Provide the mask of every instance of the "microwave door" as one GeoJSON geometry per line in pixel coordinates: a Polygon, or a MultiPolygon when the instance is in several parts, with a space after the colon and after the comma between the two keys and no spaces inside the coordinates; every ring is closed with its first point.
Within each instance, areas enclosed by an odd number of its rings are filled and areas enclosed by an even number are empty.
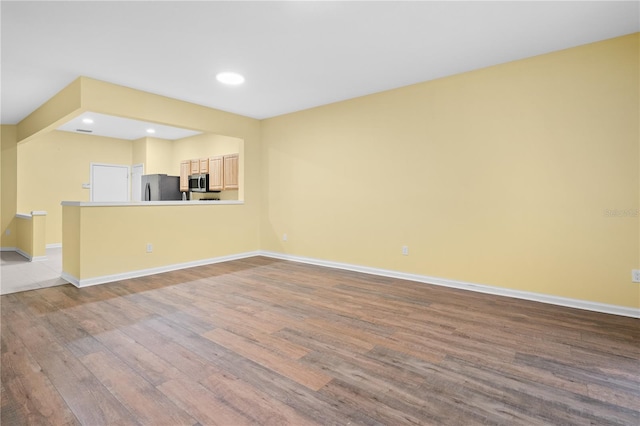
{"type": "Polygon", "coordinates": [[[189,179],[189,190],[192,191],[197,191],[198,189],[198,182],[199,180],[197,176],[190,176],[189,179]]]}

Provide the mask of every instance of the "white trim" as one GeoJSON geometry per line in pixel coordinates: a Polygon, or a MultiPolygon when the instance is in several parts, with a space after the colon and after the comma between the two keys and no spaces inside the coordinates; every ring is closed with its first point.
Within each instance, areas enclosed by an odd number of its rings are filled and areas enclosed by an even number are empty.
{"type": "MultiPolygon", "coordinates": [[[[141,178],[144,174],[144,163],[139,163],[131,166],[129,179],[130,181],[130,194],[129,201],[136,202],[142,201],[143,195],[141,190],[140,197],[141,198],[137,200],[133,200],[133,195],[134,183],[133,178],[135,173],[134,173],[136,169],[140,169],[140,176],[141,178]]],[[[138,189],[142,189],[139,186],[138,189]]],[[[139,183],[141,184],[141,180],[139,183]]]]}
{"type": "Polygon", "coordinates": [[[62,243],[60,242],[58,243],[56,243],[46,244],[46,249],[62,248],[62,243]]]}
{"type": "Polygon", "coordinates": [[[30,220],[32,219],[32,215],[28,213],[16,213],[15,217],[19,219],[25,219],[30,220]]]}
{"type": "Polygon", "coordinates": [[[65,272],[62,272],[61,274],[61,278],[72,284],[77,287],[80,287],[79,282],[79,280],[75,277],[65,272]]]}
{"type": "Polygon", "coordinates": [[[90,162],[90,199],[93,203],[95,187],[94,182],[94,175],[97,167],[106,167],[122,169],[127,169],[127,194],[126,199],[129,200],[131,199],[131,186],[130,182],[131,170],[131,166],[127,165],[116,164],[104,163],[98,163],[90,162]]]}
{"type": "Polygon", "coordinates": [[[32,211],[31,214],[31,216],[45,216],[47,215],[47,211],[32,211]]]}
{"type": "Polygon", "coordinates": [[[32,260],[32,256],[30,255],[18,248],[17,249],[16,247],[15,252],[26,258],[30,263],[32,260]]]}
{"type": "Polygon", "coordinates": [[[130,202],[91,202],[69,201],[62,201],[61,206],[90,207],[125,207],[168,206],[199,206],[222,205],[243,205],[245,201],[239,200],[227,200],[205,201],[195,200],[183,201],[178,200],[174,201],[152,201],[130,202]]]}
{"type": "Polygon", "coordinates": [[[150,275],[193,267],[212,264],[258,256],[260,255],[260,251],[254,251],[230,255],[223,256],[195,261],[169,265],[146,269],[110,275],[95,277],[84,279],[79,279],[65,272],[62,273],[61,277],[77,287],[80,288],[117,281],[150,275]]]}
{"type": "Polygon", "coordinates": [[[44,261],[48,260],[47,256],[39,256],[33,257],[20,249],[16,247],[0,247],[0,252],[14,252],[26,258],[29,262],[36,261],[44,261]]]}
{"type": "Polygon", "coordinates": [[[640,309],[581,300],[491,286],[441,278],[343,263],[266,251],[258,250],[259,251],[248,252],[152,268],[111,275],[90,278],[81,280],[65,272],[60,276],[64,279],[79,288],[177,270],[257,256],[262,256],[284,260],[375,275],[471,291],[539,302],[543,303],[635,318],[640,318],[640,309]]]}
{"type": "Polygon", "coordinates": [[[568,298],[491,286],[441,278],[401,272],[343,263],[266,251],[260,251],[260,255],[273,258],[353,271],[369,274],[394,278],[471,291],[539,302],[556,305],[628,317],[640,318],[640,309],[568,298]]]}

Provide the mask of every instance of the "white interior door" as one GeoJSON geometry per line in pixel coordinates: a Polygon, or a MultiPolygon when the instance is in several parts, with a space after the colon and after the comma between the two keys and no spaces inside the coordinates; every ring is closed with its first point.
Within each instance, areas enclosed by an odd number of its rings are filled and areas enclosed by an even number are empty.
{"type": "Polygon", "coordinates": [[[102,202],[125,202],[129,201],[129,188],[130,190],[129,179],[130,167],[125,165],[101,164],[91,163],[91,201],[102,202]]]}
{"type": "Polygon", "coordinates": [[[142,201],[141,178],[144,173],[144,164],[137,164],[132,166],[131,177],[131,201],[142,201]]]}

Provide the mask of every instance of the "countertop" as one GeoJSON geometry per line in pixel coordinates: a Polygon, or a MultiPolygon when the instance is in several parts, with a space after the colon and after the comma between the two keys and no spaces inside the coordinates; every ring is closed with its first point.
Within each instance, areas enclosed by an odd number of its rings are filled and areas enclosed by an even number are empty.
{"type": "Polygon", "coordinates": [[[212,205],[240,205],[244,204],[244,201],[238,200],[197,200],[185,201],[177,200],[175,201],[152,201],[130,202],[95,202],[73,201],[62,201],[60,205],[65,206],[94,207],[129,207],[136,206],[134,207],[145,206],[189,206],[212,205]]]}

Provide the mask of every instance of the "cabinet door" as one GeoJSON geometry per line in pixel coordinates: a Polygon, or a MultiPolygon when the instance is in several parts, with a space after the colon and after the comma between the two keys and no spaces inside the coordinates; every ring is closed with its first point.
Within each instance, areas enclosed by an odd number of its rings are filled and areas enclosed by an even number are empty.
{"type": "Polygon", "coordinates": [[[191,166],[191,162],[188,160],[180,162],[180,192],[189,192],[189,181],[188,177],[190,173],[191,166]]]}
{"type": "Polygon", "coordinates": [[[208,159],[200,159],[199,162],[199,173],[201,174],[205,173],[209,173],[209,168],[208,159]]]}
{"type": "Polygon", "coordinates": [[[190,174],[196,174],[200,173],[199,169],[200,163],[199,159],[195,159],[197,160],[191,160],[190,163],[191,165],[190,170],[190,174]]]}
{"type": "Polygon", "coordinates": [[[239,163],[239,158],[238,154],[233,154],[229,155],[224,155],[224,189],[238,189],[239,187],[238,175],[239,163]]]}
{"type": "Polygon", "coordinates": [[[208,159],[209,175],[209,191],[220,191],[224,189],[223,184],[223,169],[224,163],[222,155],[217,157],[212,157],[208,159]]]}

